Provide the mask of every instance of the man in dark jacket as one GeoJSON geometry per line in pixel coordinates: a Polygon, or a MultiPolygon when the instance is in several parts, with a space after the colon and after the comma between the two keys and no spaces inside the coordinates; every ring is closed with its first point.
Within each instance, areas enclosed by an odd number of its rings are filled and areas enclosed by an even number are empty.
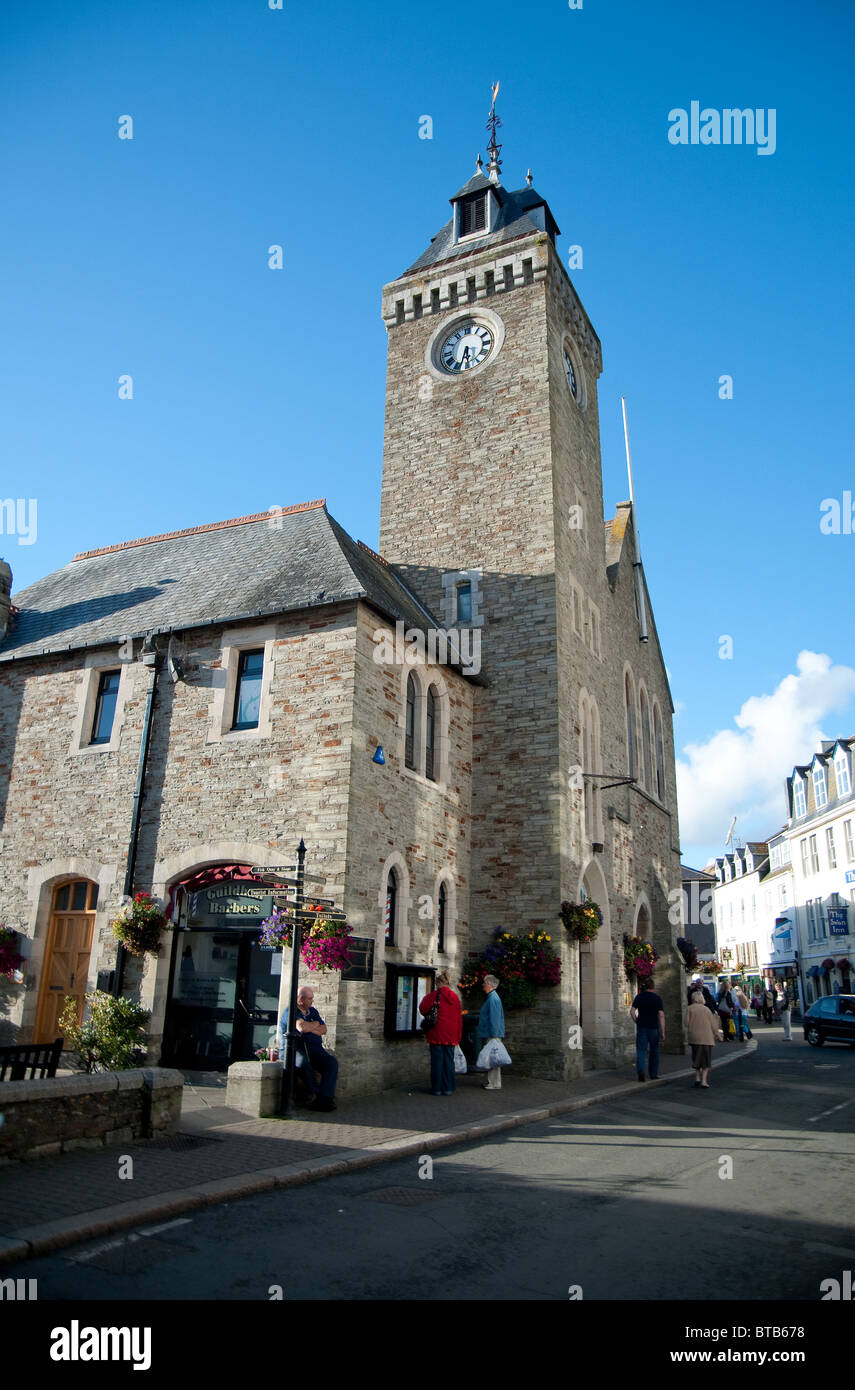
{"type": "Polygon", "coordinates": [[[700,977],[696,977],[691,983],[687,990],[687,1005],[692,1003],[692,994],[697,991],[701,992],[703,996],[703,1001],[707,1008],[717,1017],[718,1013],[715,1001],[708,987],[704,985],[700,977]]]}
{"type": "Polygon", "coordinates": [[[653,981],[649,977],[642,979],[639,992],[633,999],[630,1012],[637,1029],[637,1065],[638,1079],[641,1083],[647,1079],[646,1070],[649,1056],[649,1080],[658,1079],[659,1043],[665,1041],[665,1018],[663,1001],[653,988],[653,981]]]}

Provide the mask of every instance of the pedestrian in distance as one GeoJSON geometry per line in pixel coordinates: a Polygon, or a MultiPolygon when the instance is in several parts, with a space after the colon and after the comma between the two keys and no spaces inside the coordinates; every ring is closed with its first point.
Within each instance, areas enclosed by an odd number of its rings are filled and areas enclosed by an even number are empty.
{"type": "Polygon", "coordinates": [[[781,1005],[780,1006],[780,1017],[783,1027],[784,1032],[783,1041],[792,1041],[791,1028],[791,1016],[794,999],[793,991],[789,984],[785,982],[783,985],[781,1005]]]}
{"type": "Polygon", "coordinates": [[[710,1089],[708,1080],[712,1059],[712,1048],[722,1033],[709,1009],[705,1007],[702,994],[696,990],[692,996],[687,1012],[687,1038],[692,1050],[692,1065],[696,1073],[694,1087],[710,1089]]]}
{"type": "Polygon", "coordinates": [[[665,1017],[663,1001],[653,988],[653,979],[648,977],[641,982],[640,990],[633,1000],[630,1011],[632,1018],[636,1025],[636,1041],[637,1075],[639,1082],[658,1079],[659,1059],[659,1044],[665,1042],[665,1017]]]}
{"type": "Polygon", "coordinates": [[[741,987],[738,984],[732,992],[738,1009],[738,1029],[740,1041],[750,1040],[753,1035],[749,1025],[749,1001],[741,987]]]}
{"type": "Polygon", "coordinates": [[[754,984],[751,1003],[755,1011],[758,1023],[763,1016],[764,1002],[763,992],[759,984],[754,984]]]}
{"type": "Polygon", "coordinates": [[[692,1002],[691,996],[696,991],[701,992],[703,1002],[710,1011],[717,1016],[717,1011],[715,1001],[710,991],[703,983],[700,977],[695,977],[692,981],[687,990],[687,1005],[692,1002]]]}
{"type": "Polygon", "coordinates": [[[730,1042],[730,1028],[733,1018],[733,1000],[731,992],[727,984],[723,983],[720,987],[717,996],[716,1003],[725,1042],[730,1042]]]}
{"type": "Polygon", "coordinates": [[[773,1024],[774,1012],[775,996],[768,984],[764,991],[763,1017],[767,1025],[773,1024]]]}
{"type": "Polygon", "coordinates": [[[419,1005],[421,1015],[427,1015],[436,1003],[437,1017],[434,1026],[424,1030],[426,1039],[430,1047],[430,1084],[432,1096],[452,1096],[455,1091],[454,1052],[462,1037],[462,1008],[460,998],[450,986],[448,972],[442,971],[436,977],[437,988],[426,995],[419,1005]]]}
{"type": "MultiPolygon", "coordinates": [[[[483,979],[483,989],[487,997],[480,1011],[476,1032],[479,1040],[483,1040],[482,1052],[494,1042],[501,1040],[505,1035],[505,1023],[502,1003],[496,991],[499,983],[498,977],[488,974],[483,979]]],[[[489,1090],[501,1090],[501,1066],[496,1066],[488,1069],[486,1082],[482,1088],[489,1090]]]]}

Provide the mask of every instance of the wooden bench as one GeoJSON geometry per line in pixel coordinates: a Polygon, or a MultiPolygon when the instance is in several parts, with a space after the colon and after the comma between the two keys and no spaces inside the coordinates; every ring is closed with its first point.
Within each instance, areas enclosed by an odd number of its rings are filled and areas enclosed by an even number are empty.
{"type": "Polygon", "coordinates": [[[8,1079],[12,1081],[47,1077],[51,1078],[55,1077],[63,1047],[63,1038],[59,1037],[52,1043],[30,1044],[0,1046],[0,1082],[8,1079]]]}

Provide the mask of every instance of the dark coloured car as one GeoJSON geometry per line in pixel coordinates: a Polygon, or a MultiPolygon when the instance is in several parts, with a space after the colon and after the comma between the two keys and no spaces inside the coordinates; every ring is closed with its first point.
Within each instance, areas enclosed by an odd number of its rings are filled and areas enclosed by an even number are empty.
{"type": "Polygon", "coordinates": [[[847,994],[840,995],[823,997],[810,1006],[804,1017],[804,1037],[811,1046],[822,1046],[826,1041],[846,1043],[855,1047],[855,995],[847,994]]]}

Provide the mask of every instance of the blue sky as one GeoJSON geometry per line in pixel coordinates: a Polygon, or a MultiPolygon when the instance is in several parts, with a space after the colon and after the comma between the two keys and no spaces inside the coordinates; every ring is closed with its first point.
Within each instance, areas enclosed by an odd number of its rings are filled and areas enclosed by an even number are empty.
{"type": "Polygon", "coordinates": [[[850,82],[853,18],[845,3],[719,3],[714,6],[587,0],[575,11],[561,0],[469,7],[329,3],[268,9],[267,0],[131,0],[124,4],[5,1],[1,18],[3,167],[0,497],[38,498],[37,541],[0,536],[19,588],[94,546],[326,496],[330,511],[355,536],[377,545],[386,347],[379,292],[424,250],[483,146],[491,82],[499,77],[505,184],[520,187],[529,164],[562,229],[559,250],[581,243],[585,267],[571,273],[605,348],[599,391],[607,514],[627,493],[619,395],[628,397],[644,562],[675,701],[684,859],[694,863],[719,850],[732,813],[749,839],[775,830],[783,815],[782,778],[824,736],[855,732],[855,656],[852,649],[853,535],[820,533],[820,502],[855,489],[850,439],[852,341],[850,82]],[[776,149],[669,144],[668,112],[691,104],[776,109],[776,149]],[[268,270],[267,247],[284,246],[284,271],[268,270]],[[118,400],[117,378],[132,373],[134,400],[118,400]],[[133,116],[134,140],[117,139],[118,118],[133,116]],[[718,399],[718,378],[733,376],[733,400],[718,399]],[[433,139],[418,139],[420,116],[433,117],[433,139]],[[733,658],[720,659],[721,636],[732,637],[733,658]]]}

